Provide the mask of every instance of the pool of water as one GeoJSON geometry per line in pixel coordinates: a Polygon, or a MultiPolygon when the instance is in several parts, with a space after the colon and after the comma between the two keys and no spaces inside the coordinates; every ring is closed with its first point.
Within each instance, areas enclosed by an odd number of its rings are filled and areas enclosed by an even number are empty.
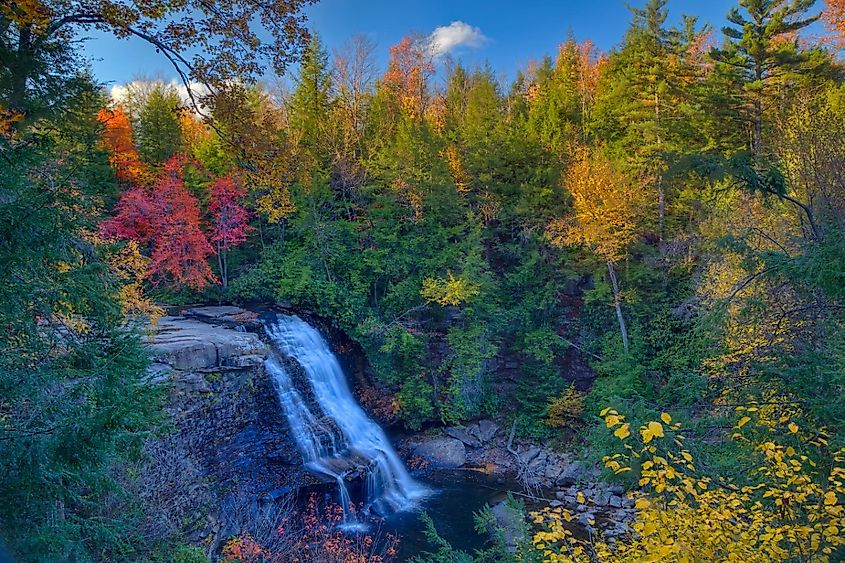
{"type": "Polygon", "coordinates": [[[483,547],[489,539],[486,534],[479,534],[475,531],[473,514],[488,505],[493,505],[507,498],[507,484],[501,480],[478,472],[455,470],[440,470],[421,480],[433,493],[420,503],[418,510],[401,512],[389,516],[380,524],[382,533],[391,533],[400,537],[398,560],[405,561],[410,557],[435,549],[427,541],[424,534],[424,526],[420,518],[420,513],[425,512],[432,518],[439,534],[456,548],[469,552],[483,547]]]}

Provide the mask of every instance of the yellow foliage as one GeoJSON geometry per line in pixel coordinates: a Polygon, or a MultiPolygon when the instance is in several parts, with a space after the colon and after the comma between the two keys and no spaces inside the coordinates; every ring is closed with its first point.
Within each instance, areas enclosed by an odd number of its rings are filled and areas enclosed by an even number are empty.
{"type": "Polygon", "coordinates": [[[155,305],[144,293],[143,281],[148,275],[149,258],[141,254],[137,241],[129,240],[120,251],[109,257],[110,268],[123,283],[120,292],[120,298],[125,316],[148,316],[153,323],[165,313],[161,307],[155,305]]]}
{"type": "Polygon", "coordinates": [[[446,159],[449,170],[455,184],[456,188],[459,193],[466,193],[471,190],[470,179],[463,165],[459,151],[454,145],[449,145],[444,151],[444,155],[446,159]]]}
{"type": "Polygon", "coordinates": [[[647,204],[646,193],[643,188],[626,178],[603,151],[591,151],[579,149],[567,175],[566,186],[573,199],[573,216],[551,222],[548,232],[551,243],[559,246],[583,244],[609,262],[615,262],[624,257],[628,245],[636,238],[639,221],[647,204]]]}
{"type": "Polygon", "coordinates": [[[463,278],[455,278],[451,272],[448,272],[448,279],[436,278],[424,278],[421,293],[428,303],[435,302],[444,306],[456,306],[471,301],[479,292],[479,286],[463,278]]]}
{"type": "Polygon", "coordinates": [[[584,406],[584,396],[575,389],[571,384],[561,396],[551,400],[548,406],[548,414],[545,422],[547,426],[554,428],[559,428],[570,427],[579,421],[583,412],[584,406]]]}
{"type": "Polygon", "coordinates": [[[290,192],[287,187],[281,184],[275,184],[256,199],[256,208],[259,212],[264,214],[268,222],[272,224],[277,223],[295,211],[296,207],[291,196],[290,192]]]}
{"type": "MultiPolygon", "coordinates": [[[[617,473],[639,469],[641,490],[634,494],[637,516],[629,537],[621,541],[607,542],[600,535],[585,539],[576,538],[567,526],[573,515],[560,507],[532,513],[532,520],[543,527],[533,535],[533,544],[549,562],[653,562],[732,561],[763,562],[797,560],[828,561],[836,548],[845,545],[845,505],[845,449],[833,453],[829,473],[818,471],[810,458],[795,448],[770,439],[753,447],[760,464],[753,472],[757,485],[738,486],[726,480],[697,475],[691,452],[684,449],[679,424],[672,424],[669,414],[660,415],[663,423],[653,421],[641,427],[639,444],[630,443],[625,418],[613,409],[604,409],[600,415],[623,443],[624,451],[605,458],[605,465],[617,473]]],[[[770,438],[776,428],[765,419],[754,425],[747,425],[759,411],[755,408],[735,426],[737,439],[746,439],[739,432],[742,428],[761,427],[770,438]]],[[[807,438],[799,433],[800,427],[792,421],[788,421],[789,439],[802,438],[802,443],[817,448],[824,446],[823,437],[807,438]]]]}

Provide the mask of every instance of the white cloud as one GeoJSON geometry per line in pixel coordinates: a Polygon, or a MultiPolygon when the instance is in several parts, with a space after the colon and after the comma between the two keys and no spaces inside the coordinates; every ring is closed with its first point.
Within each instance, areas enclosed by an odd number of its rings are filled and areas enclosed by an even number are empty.
{"type": "MultiPolygon", "coordinates": [[[[124,84],[116,84],[112,86],[109,92],[112,101],[117,104],[126,104],[141,103],[155,86],[171,88],[177,91],[182,102],[186,107],[190,107],[191,103],[187,88],[183,82],[174,79],[166,83],[160,79],[140,79],[124,84]]],[[[208,87],[200,83],[192,82],[191,87],[195,97],[198,97],[209,93],[208,87]]]]}
{"type": "Polygon", "coordinates": [[[436,28],[430,35],[428,39],[430,50],[433,56],[437,57],[442,56],[450,52],[459,47],[479,47],[489,40],[481,31],[478,27],[474,27],[462,21],[455,21],[447,26],[441,26],[436,28]]]}

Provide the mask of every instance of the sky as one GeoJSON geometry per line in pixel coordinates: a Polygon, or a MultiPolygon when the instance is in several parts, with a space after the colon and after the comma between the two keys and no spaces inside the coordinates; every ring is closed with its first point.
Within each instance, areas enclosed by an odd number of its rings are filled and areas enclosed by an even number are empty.
{"type": "MultiPolygon", "coordinates": [[[[377,43],[377,61],[384,68],[389,55],[388,48],[409,33],[415,32],[430,37],[439,54],[446,54],[470,66],[489,62],[501,79],[508,80],[520,69],[548,54],[553,54],[570,33],[578,40],[591,39],[601,50],[609,50],[620,42],[631,18],[626,0],[530,0],[508,1],[482,0],[324,0],[306,10],[311,31],[318,32],[330,53],[354,35],[365,34],[377,43]]],[[[176,78],[168,62],[149,45],[137,39],[117,39],[109,35],[92,32],[84,45],[96,77],[108,85],[121,84],[140,77],[176,78]]],[[[670,22],[679,22],[681,14],[697,15],[718,30],[725,24],[725,16],[737,0],[670,0],[670,22]]],[[[629,0],[632,5],[642,5],[646,0],[629,0]]]]}

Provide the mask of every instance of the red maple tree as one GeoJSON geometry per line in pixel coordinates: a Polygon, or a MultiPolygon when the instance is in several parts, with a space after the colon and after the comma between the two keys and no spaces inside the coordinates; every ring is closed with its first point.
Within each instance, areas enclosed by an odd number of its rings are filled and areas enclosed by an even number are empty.
{"type": "Polygon", "coordinates": [[[216,245],[219,268],[223,287],[228,287],[228,251],[244,242],[252,228],[248,223],[251,213],[240,203],[247,193],[242,185],[231,174],[216,180],[210,191],[211,200],[209,206],[209,212],[212,219],[210,241],[216,245]]]}
{"type": "Polygon", "coordinates": [[[117,238],[122,239],[130,239],[142,244],[147,244],[151,242],[157,231],[160,211],[146,189],[139,187],[134,187],[123,193],[115,208],[116,215],[100,224],[100,233],[107,239],[117,238]]]}
{"type": "Polygon", "coordinates": [[[164,166],[163,173],[155,187],[155,197],[158,213],[157,231],[154,238],[150,271],[160,279],[169,277],[178,284],[187,286],[196,290],[200,290],[213,283],[219,283],[210,268],[207,260],[214,250],[202,230],[200,222],[200,210],[197,200],[187,189],[183,180],[184,157],[174,156],[164,166]]]}
{"type": "Polygon", "coordinates": [[[186,187],[183,180],[184,157],[175,156],[165,164],[162,174],[150,192],[143,188],[134,188],[124,193],[116,207],[117,215],[101,224],[101,233],[108,238],[132,239],[143,245],[152,244],[152,250],[149,274],[155,276],[157,282],[167,278],[178,284],[199,290],[218,282],[208,264],[208,257],[214,254],[214,250],[201,228],[199,203],[186,187]]]}

